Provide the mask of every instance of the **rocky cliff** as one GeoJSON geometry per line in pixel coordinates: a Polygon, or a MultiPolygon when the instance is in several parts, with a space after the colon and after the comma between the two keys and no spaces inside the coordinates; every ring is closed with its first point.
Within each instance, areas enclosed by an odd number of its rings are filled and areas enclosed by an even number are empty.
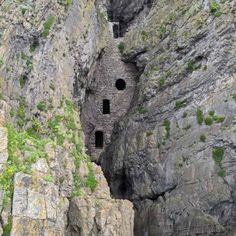
{"type": "Polygon", "coordinates": [[[236,58],[236,1],[214,0],[121,0],[117,1],[93,0],[1,0],[0,5],[0,200],[0,235],[10,235],[131,236],[180,236],[213,235],[232,236],[236,234],[236,184],[236,126],[236,58]],[[99,139],[96,143],[94,131],[99,131],[99,139]],[[123,84],[120,89],[116,82],[122,79],[123,84]],[[101,167],[90,161],[95,160],[101,167]]]}
{"type": "MultiPolygon", "coordinates": [[[[135,63],[141,73],[133,101],[132,109],[117,125],[113,135],[111,145],[107,148],[102,160],[102,166],[112,190],[113,195],[119,198],[126,198],[133,201],[136,209],[135,224],[135,235],[235,235],[236,231],[235,225],[236,219],[235,191],[236,167],[235,163],[236,153],[236,145],[235,124],[236,104],[235,100],[236,90],[235,64],[236,42],[235,13],[236,8],[235,1],[154,1],[148,15],[136,24],[131,25],[122,45],[124,61],[135,63]]],[[[131,1],[120,1],[117,16],[128,11],[131,16],[139,17],[135,15],[134,9],[127,8],[131,1]]]]}
{"type": "Polygon", "coordinates": [[[104,1],[87,0],[83,1],[71,0],[61,1],[22,1],[6,0],[0,2],[0,99],[0,213],[0,234],[5,235],[101,235],[133,235],[133,217],[132,203],[126,200],[113,200],[110,196],[109,188],[100,168],[91,162],[84,145],[84,137],[80,122],[80,106],[83,102],[85,97],[85,91],[90,79],[89,75],[95,66],[98,57],[106,46],[109,37],[106,5],[104,1]]]}

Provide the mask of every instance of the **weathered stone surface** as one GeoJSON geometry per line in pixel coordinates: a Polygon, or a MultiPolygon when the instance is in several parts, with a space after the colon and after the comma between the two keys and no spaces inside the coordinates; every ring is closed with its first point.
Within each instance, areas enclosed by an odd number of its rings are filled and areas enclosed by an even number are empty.
{"type": "Polygon", "coordinates": [[[151,236],[162,235],[232,235],[236,234],[235,179],[236,175],[235,156],[235,125],[236,103],[233,95],[236,91],[235,58],[236,49],[235,10],[235,1],[219,2],[218,10],[212,10],[212,1],[180,1],[154,1],[153,6],[149,14],[142,22],[127,33],[124,39],[125,48],[124,53],[125,60],[136,63],[142,73],[139,80],[133,101],[133,107],[117,127],[112,138],[112,143],[103,156],[102,165],[113,194],[117,197],[130,199],[134,201],[136,210],[135,235],[147,235],[151,236]],[[214,154],[215,147],[220,153],[214,154]],[[141,107],[143,112],[138,112],[141,107]]]}
{"type": "Polygon", "coordinates": [[[12,235],[24,235],[25,232],[28,236],[38,232],[42,232],[42,235],[63,235],[66,225],[67,225],[66,216],[69,206],[69,201],[65,198],[59,196],[58,187],[52,183],[47,182],[35,176],[34,177],[20,173],[16,173],[14,180],[14,191],[12,211],[13,218],[12,235]]]}
{"type": "Polygon", "coordinates": [[[108,185],[106,180],[104,177],[100,167],[94,165],[95,176],[98,181],[98,185],[93,193],[88,190],[89,189],[84,189],[84,194],[80,197],[73,199],[70,204],[69,215],[69,225],[67,235],[74,235],[85,236],[89,235],[104,236],[133,236],[133,222],[134,216],[133,207],[132,203],[126,200],[117,200],[111,199],[108,185]]]}

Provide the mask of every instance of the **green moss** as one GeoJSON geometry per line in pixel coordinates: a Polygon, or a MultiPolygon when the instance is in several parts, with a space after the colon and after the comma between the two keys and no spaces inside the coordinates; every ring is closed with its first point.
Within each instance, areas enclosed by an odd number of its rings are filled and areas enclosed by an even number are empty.
{"type": "Polygon", "coordinates": [[[53,15],[49,16],[43,25],[44,29],[42,33],[42,36],[46,38],[48,36],[52,26],[53,26],[54,23],[56,19],[55,16],[51,16],[53,15]]]}
{"type": "Polygon", "coordinates": [[[187,102],[187,99],[183,100],[176,101],[175,108],[178,109],[182,108],[182,107],[186,106],[187,102]]]}
{"type": "Polygon", "coordinates": [[[197,121],[199,125],[203,125],[202,124],[204,120],[204,117],[203,112],[199,107],[196,112],[197,121]]]}
{"type": "Polygon", "coordinates": [[[200,137],[200,141],[202,142],[206,142],[206,136],[203,134],[201,134],[200,137]]]}
{"type": "Polygon", "coordinates": [[[120,42],[118,46],[118,48],[121,54],[122,53],[123,53],[125,49],[125,43],[124,42],[120,42]]]}
{"type": "Polygon", "coordinates": [[[213,118],[211,116],[207,116],[205,119],[205,124],[209,126],[213,124],[213,118]]]}
{"type": "Polygon", "coordinates": [[[45,111],[46,112],[47,111],[47,107],[46,102],[42,101],[40,101],[37,105],[37,109],[41,111],[45,111]]]}
{"type": "Polygon", "coordinates": [[[169,139],[170,137],[170,128],[171,122],[169,120],[165,120],[163,124],[165,128],[166,133],[165,138],[165,139],[169,139]]]}

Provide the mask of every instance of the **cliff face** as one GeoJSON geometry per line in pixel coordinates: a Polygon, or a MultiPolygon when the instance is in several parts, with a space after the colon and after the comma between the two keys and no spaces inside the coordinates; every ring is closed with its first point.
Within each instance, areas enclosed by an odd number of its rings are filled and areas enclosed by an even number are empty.
{"type": "Polygon", "coordinates": [[[4,235],[121,235],[133,235],[133,214],[132,205],[129,201],[115,200],[111,199],[108,185],[100,168],[92,163],[86,153],[83,134],[80,123],[80,106],[84,100],[86,87],[89,82],[89,74],[96,65],[96,61],[108,40],[108,28],[106,8],[105,2],[92,0],[80,1],[15,1],[0,1],[0,33],[0,85],[1,89],[0,104],[0,210],[0,232],[4,235]]]}
{"type": "MultiPolygon", "coordinates": [[[[126,61],[136,63],[141,73],[133,101],[134,105],[131,110],[119,124],[114,132],[111,145],[107,148],[102,161],[102,166],[115,197],[131,199],[136,206],[135,235],[234,235],[236,231],[235,226],[236,219],[235,188],[236,169],[235,162],[236,152],[235,117],[236,110],[235,93],[236,89],[235,64],[236,43],[235,22],[235,14],[236,6],[234,1],[175,1],[155,1],[147,17],[138,24],[131,27],[129,32],[125,35],[123,56],[126,61]]],[[[125,7],[129,1],[122,1],[125,7]]]]}
{"type": "Polygon", "coordinates": [[[124,0],[107,2],[102,0],[42,0],[32,1],[5,0],[0,2],[0,129],[0,235],[88,235],[113,236],[202,235],[235,235],[236,210],[235,167],[236,147],[235,122],[236,106],[236,27],[236,6],[234,1],[184,0],[165,1],[161,0],[124,0]],[[107,19],[121,23],[113,29],[116,36],[125,38],[113,39],[107,19]],[[104,132],[105,136],[96,143],[94,131],[104,132]],[[84,139],[93,159],[101,164],[102,169],[90,161],[84,139]],[[126,83],[121,90],[115,84],[120,78],[126,83]],[[111,198],[108,183],[114,196],[117,200],[111,198]],[[84,134],[81,126],[80,115],[83,122],[84,134]]]}

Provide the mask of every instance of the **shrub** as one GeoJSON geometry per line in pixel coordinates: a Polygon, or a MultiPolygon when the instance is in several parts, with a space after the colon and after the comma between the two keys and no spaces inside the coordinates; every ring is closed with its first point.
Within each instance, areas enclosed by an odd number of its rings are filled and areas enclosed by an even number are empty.
{"type": "Polygon", "coordinates": [[[212,152],[212,156],[215,162],[219,169],[218,174],[220,177],[224,177],[225,175],[225,171],[223,167],[222,162],[224,158],[224,148],[222,147],[214,147],[212,152]]]}
{"type": "Polygon", "coordinates": [[[148,111],[142,106],[139,106],[136,110],[139,114],[144,114],[148,111]]]}
{"type": "Polygon", "coordinates": [[[220,5],[216,0],[212,0],[210,3],[210,11],[213,15],[217,17],[221,15],[220,9],[220,5]]]}
{"type": "Polygon", "coordinates": [[[216,123],[220,123],[224,122],[225,118],[224,116],[214,116],[213,118],[216,123]]]}
{"type": "Polygon", "coordinates": [[[19,82],[22,89],[25,85],[28,79],[27,75],[23,74],[20,76],[19,82]]]}
{"type": "Polygon", "coordinates": [[[43,25],[44,29],[42,33],[42,36],[46,38],[49,34],[50,30],[54,23],[56,18],[54,17],[56,16],[49,16],[46,21],[43,25]]]}
{"type": "Polygon", "coordinates": [[[170,138],[170,126],[171,124],[169,120],[165,120],[163,124],[165,128],[166,132],[165,138],[167,139],[170,138]]]}
{"type": "Polygon", "coordinates": [[[213,124],[213,118],[211,116],[207,116],[205,119],[205,124],[209,126],[213,124]]]}
{"type": "Polygon", "coordinates": [[[214,159],[216,163],[221,163],[223,161],[224,155],[224,148],[222,147],[214,147],[212,153],[213,159],[214,159]]]}
{"type": "Polygon", "coordinates": [[[180,101],[176,101],[175,109],[176,108],[177,109],[179,109],[185,106],[187,102],[187,99],[180,101]]]}
{"type": "Polygon", "coordinates": [[[118,46],[118,48],[121,54],[122,53],[123,53],[125,49],[125,43],[124,42],[120,42],[118,46]]]}
{"type": "Polygon", "coordinates": [[[41,111],[47,111],[47,106],[45,102],[43,101],[39,102],[37,105],[37,109],[41,111]]]}
{"type": "Polygon", "coordinates": [[[196,62],[192,62],[192,61],[188,63],[187,70],[189,73],[193,73],[192,72],[201,68],[201,64],[196,62]]]}
{"type": "Polygon", "coordinates": [[[203,121],[204,121],[204,117],[203,112],[199,107],[196,112],[197,120],[198,124],[201,125],[202,125],[203,121]]]}
{"type": "Polygon", "coordinates": [[[231,96],[236,102],[236,93],[232,93],[234,94],[231,94],[231,96]]]}

